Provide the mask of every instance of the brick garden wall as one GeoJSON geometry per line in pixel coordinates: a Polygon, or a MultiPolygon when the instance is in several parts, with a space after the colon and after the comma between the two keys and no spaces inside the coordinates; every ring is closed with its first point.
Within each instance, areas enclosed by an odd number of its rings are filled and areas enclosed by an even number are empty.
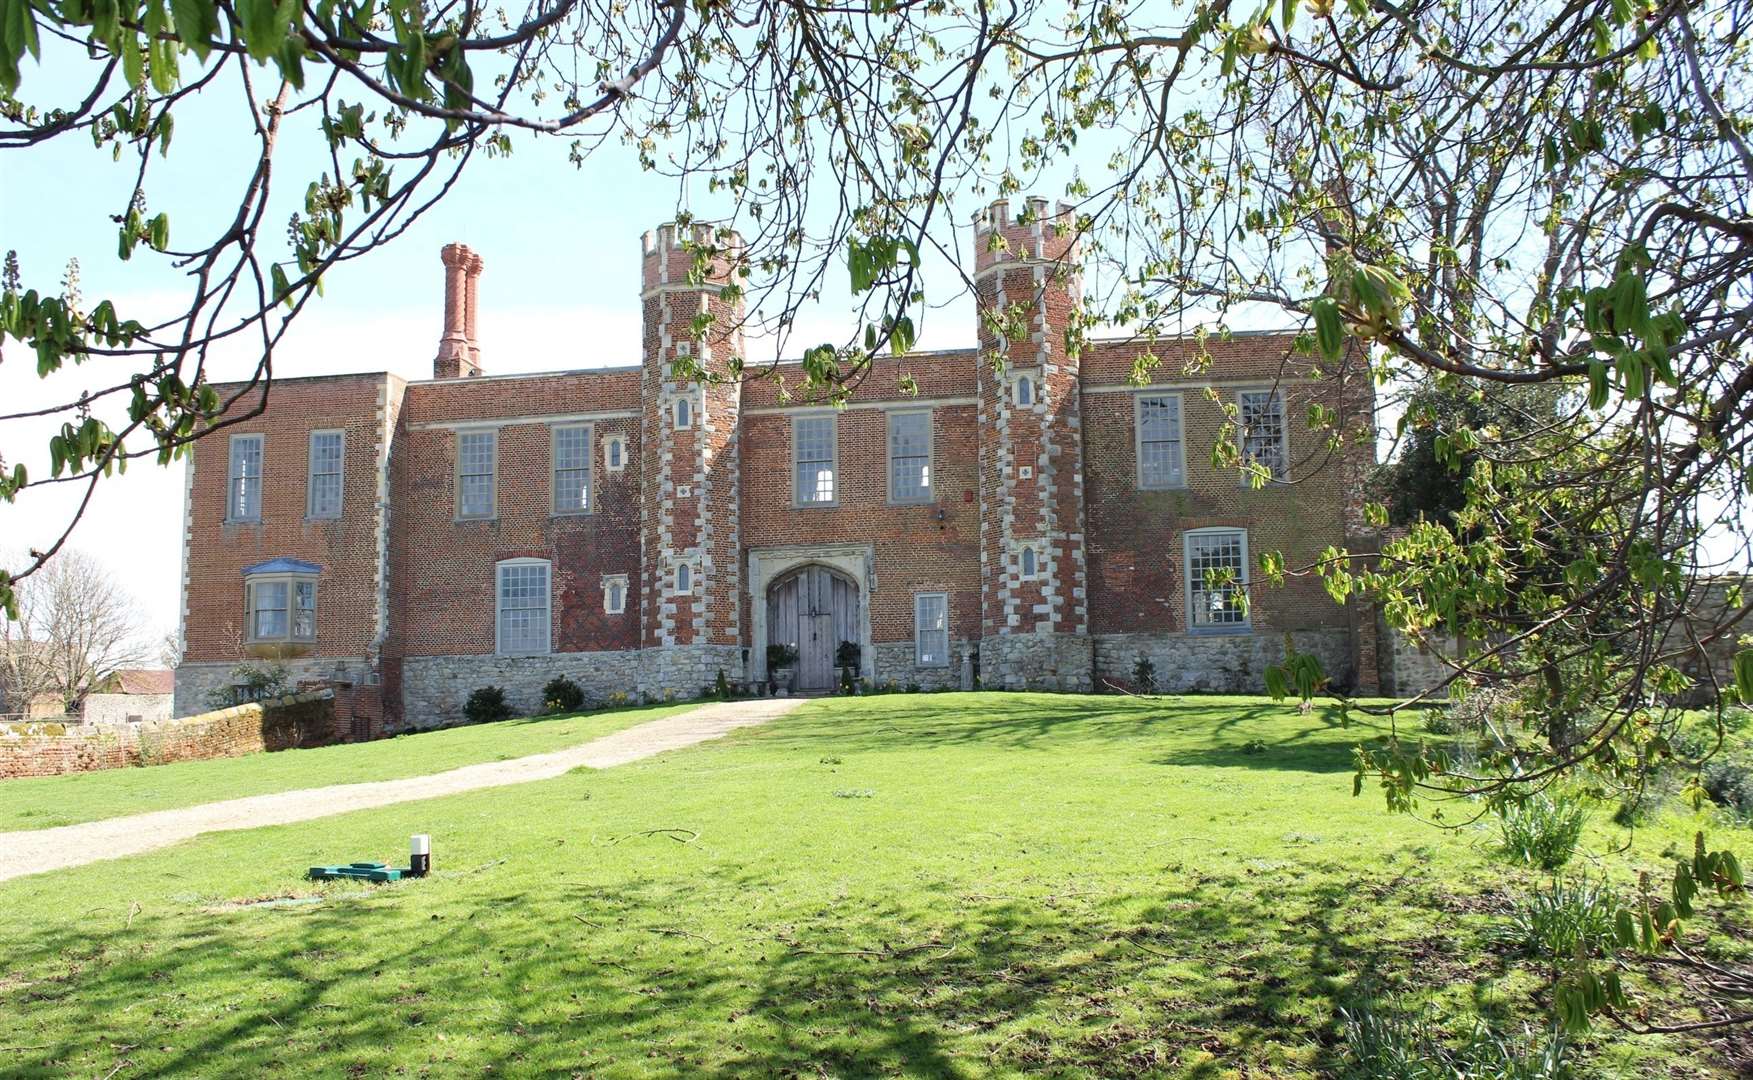
{"type": "Polygon", "coordinates": [[[0,779],[46,776],[176,762],[234,757],[255,752],[324,745],[336,740],[333,693],[318,691],[181,718],[143,723],[65,725],[57,723],[0,723],[0,779]]]}

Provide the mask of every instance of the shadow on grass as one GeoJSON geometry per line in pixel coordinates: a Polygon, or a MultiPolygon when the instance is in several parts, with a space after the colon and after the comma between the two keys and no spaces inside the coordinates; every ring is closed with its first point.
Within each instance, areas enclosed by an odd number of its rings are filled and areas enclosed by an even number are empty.
{"type": "Polygon", "coordinates": [[[1357,879],[1336,865],[1321,878],[1264,880],[1252,871],[1196,875],[1151,894],[1081,893],[1075,880],[1026,895],[983,895],[956,881],[925,886],[923,905],[884,895],[845,895],[813,905],[772,904],[782,887],[757,878],[718,874],[700,882],[705,904],[742,912],[703,934],[675,884],[636,880],[614,889],[578,886],[477,897],[429,914],[414,890],[300,910],[178,914],[100,930],[45,933],[8,956],[0,990],[13,1020],[7,1041],[42,1047],[14,1053],[9,1075],[48,1076],[131,1061],[141,1074],[370,1075],[425,1066],[460,1076],[500,1070],[539,1075],[615,1067],[676,1075],[976,1076],[1011,1069],[1058,1075],[1216,1075],[1285,1061],[1325,1075],[1336,1066],[1335,1008],[1361,983],[1375,993],[1468,974],[1445,966],[1443,913],[1431,911],[1410,941],[1388,941],[1370,919],[1357,879]],[[62,1013],[56,1034],[32,1033],[29,1017],[62,1013]]]}

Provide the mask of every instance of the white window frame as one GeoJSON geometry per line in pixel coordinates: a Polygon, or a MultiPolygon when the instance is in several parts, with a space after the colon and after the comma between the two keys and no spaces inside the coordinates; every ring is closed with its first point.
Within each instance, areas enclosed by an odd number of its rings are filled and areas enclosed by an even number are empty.
{"type": "Polygon", "coordinates": [[[619,473],[625,469],[627,461],[626,439],[622,434],[610,433],[602,437],[602,451],[605,471],[609,473],[619,473]]]}
{"type": "MultiPolygon", "coordinates": [[[[495,565],[494,578],[495,606],[495,654],[503,656],[527,656],[546,655],[552,652],[553,624],[553,579],[551,562],[545,559],[529,558],[516,558],[498,561],[495,565]],[[540,648],[508,650],[506,646],[504,618],[506,610],[504,573],[508,569],[519,569],[538,566],[542,568],[546,587],[542,609],[544,616],[542,623],[544,629],[543,642],[540,648]]],[[[537,610],[532,607],[512,610],[537,610]]]]}
{"type": "Polygon", "coordinates": [[[949,666],[950,626],[947,592],[921,592],[915,594],[915,666],[936,668],[949,666]],[[942,631],[942,660],[925,660],[925,634],[930,633],[935,634],[940,632],[926,629],[924,619],[925,604],[929,600],[935,600],[941,603],[943,626],[942,631]]]}
{"type": "Polygon", "coordinates": [[[615,575],[604,575],[601,580],[603,596],[604,613],[614,615],[625,614],[627,602],[627,588],[629,577],[625,573],[615,575]],[[615,588],[619,588],[619,602],[615,603],[612,597],[615,588]]]}
{"type": "MultiPolygon", "coordinates": [[[[1133,412],[1135,443],[1135,480],[1139,490],[1174,490],[1187,488],[1185,445],[1184,400],[1180,392],[1143,392],[1134,396],[1133,412]],[[1144,424],[1145,404],[1147,400],[1172,401],[1176,436],[1172,476],[1168,481],[1147,482],[1144,451],[1146,442],[1144,424]]],[[[1151,440],[1156,443],[1168,440],[1151,440]]]]}
{"type": "Polygon", "coordinates": [[[225,520],[229,522],[259,523],[262,519],[262,506],[265,493],[265,435],[261,433],[239,433],[231,435],[228,446],[228,475],[225,520]],[[240,476],[238,468],[238,453],[240,445],[254,442],[256,447],[257,473],[252,479],[246,474],[240,476]],[[245,490],[239,486],[247,483],[254,480],[254,513],[248,513],[249,500],[245,490]],[[246,513],[236,513],[241,499],[246,513]]]}
{"type": "MultiPolygon", "coordinates": [[[[594,513],[594,430],[591,424],[568,423],[550,426],[550,503],[552,516],[569,516],[594,513]],[[581,505],[574,507],[561,507],[560,444],[562,432],[582,432],[584,488],[581,505]]],[[[576,467],[567,472],[579,472],[576,467]]]]}
{"type": "Polygon", "coordinates": [[[838,412],[822,412],[795,414],[791,426],[791,466],[793,497],[793,506],[797,508],[835,507],[840,501],[840,473],[838,459],[838,412]],[[831,499],[805,499],[799,483],[799,468],[803,463],[799,455],[800,438],[804,424],[827,423],[829,454],[829,480],[831,499]]]}
{"type": "Polygon", "coordinates": [[[245,576],[245,643],[282,643],[305,644],[314,643],[317,637],[318,579],[316,574],[302,573],[271,573],[245,576]],[[259,610],[281,610],[285,612],[285,633],[265,635],[258,633],[258,614],[259,610]],[[285,590],[285,608],[262,609],[257,606],[263,587],[282,586],[285,590]],[[298,604],[300,586],[308,586],[310,603],[307,609],[298,604]],[[301,633],[298,614],[302,609],[310,611],[309,628],[301,633]]]}
{"type": "Polygon", "coordinates": [[[1244,528],[1226,527],[1209,527],[1184,531],[1183,537],[1183,564],[1185,583],[1185,613],[1187,630],[1193,633],[1234,633],[1250,631],[1253,627],[1249,543],[1248,531],[1244,528]],[[1193,551],[1197,537],[1239,535],[1240,565],[1235,586],[1249,600],[1239,621],[1200,624],[1195,617],[1195,594],[1204,592],[1203,575],[1195,573],[1193,551]]]}
{"type": "Polygon", "coordinates": [[[455,515],[457,520],[491,520],[497,517],[497,474],[499,433],[497,428],[459,429],[456,434],[456,470],[454,480],[455,515]],[[490,467],[488,473],[467,475],[487,475],[490,480],[489,507],[485,513],[466,513],[464,505],[463,472],[464,455],[463,448],[465,439],[484,436],[491,440],[490,467]]]}
{"type": "MultiPolygon", "coordinates": [[[[1282,483],[1288,480],[1291,455],[1288,405],[1283,388],[1240,388],[1236,395],[1237,414],[1236,425],[1237,447],[1243,464],[1249,463],[1247,444],[1248,438],[1244,416],[1246,398],[1269,396],[1277,402],[1279,418],[1280,469],[1275,472],[1268,483],[1282,483]]],[[[1250,486],[1249,473],[1244,468],[1239,482],[1245,486],[1250,486]]]]}
{"type": "Polygon", "coordinates": [[[346,435],[345,429],[320,429],[311,431],[307,444],[307,502],[306,517],[311,520],[333,520],[342,517],[345,494],[346,435]],[[317,442],[319,437],[334,436],[339,440],[340,451],[336,470],[333,474],[317,472],[317,442]],[[337,479],[335,501],[333,510],[322,510],[317,505],[317,479],[319,475],[334,475],[337,479]]]}
{"type": "Polygon", "coordinates": [[[931,502],[934,496],[932,477],[935,435],[933,411],[929,408],[895,410],[888,413],[886,423],[888,494],[889,502],[895,504],[911,504],[931,502]],[[924,418],[925,433],[924,474],[925,483],[922,491],[909,494],[898,494],[895,485],[896,438],[895,425],[899,418],[916,416],[924,418]]]}

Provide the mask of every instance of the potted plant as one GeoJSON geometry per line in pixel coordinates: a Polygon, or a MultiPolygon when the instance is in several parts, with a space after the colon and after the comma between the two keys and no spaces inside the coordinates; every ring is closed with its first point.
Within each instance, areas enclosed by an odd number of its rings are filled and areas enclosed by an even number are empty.
{"type": "Polygon", "coordinates": [[[798,651],[795,645],[783,643],[768,644],[766,653],[769,690],[770,694],[776,693],[778,686],[784,685],[789,693],[795,689],[795,667],[798,660],[798,651]]]}
{"type": "Polygon", "coordinates": [[[861,646],[854,641],[842,640],[836,648],[835,662],[841,673],[841,686],[844,693],[850,694],[854,692],[858,669],[861,661],[861,646]]]}

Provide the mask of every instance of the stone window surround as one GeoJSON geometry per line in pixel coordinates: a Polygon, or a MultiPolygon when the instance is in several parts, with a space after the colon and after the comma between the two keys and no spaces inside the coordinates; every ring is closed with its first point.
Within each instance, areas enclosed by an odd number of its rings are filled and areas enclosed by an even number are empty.
{"type": "Polygon", "coordinates": [[[627,463],[626,440],[624,435],[617,433],[609,433],[602,436],[602,459],[606,473],[621,473],[625,468],[627,463]]]}
{"type": "MultiPolygon", "coordinates": [[[[1236,417],[1236,443],[1242,462],[1246,464],[1246,433],[1242,420],[1243,399],[1247,397],[1270,394],[1277,400],[1280,423],[1280,449],[1283,465],[1282,475],[1274,476],[1267,486],[1288,482],[1291,459],[1290,429],[1288,405],[1283,386],[1275,384],[1260,384],[1235,387],[1236,417]]],[[[1238,483],[1242,486],[1251,488],[1248,471],[1239,469],[1238,483]]]]}
{"type": "Polygon", "coordinates": [[[346,429],[332,428],[311,430],[307,443],[307,499],[306,516],[308,520],[332,520],[341,518],[345,494],[346,429]],[[340,443],[338,468],[334,474],[338,479],[335,505],[332,511],[319,513],[315,504],[316,492],[316,446],[319,436],[337,436],[340,443]]]}
{"type": "Polygon", "coordinates": [[[699,576],[691,560],[684,559],[676,562],[673,568],[671,582],[672,586],[671,595],[693,595],[697,590],[699,576]]]}
{"type": "Polygon", "coordinates": [[[918,409],[895,409],[887,412],[885,418],[886,470],[889,503],[896,505],[912,505],[932,502],[934,497],[932,470],[935,456],[935,433],[934,410],[928,407],[918,409]],[[894,427],[897,416],[925,416],[926,452],[926,484],[922,494],[897,497],[894,490],[894,427]]]}
{"type": "Polygon", "coordinates": [[[792,479],[792,508],[831,508],[839,506],[841,489],[838,455],[838,409],[817,409],[792,415],[790,427],[791,441],[790,468],[792,479]],[[798,486],[799,446],[800,429],[804,423],[824,420],[828,422],[830,483],[833,497],[825,500],[804,500],[798,486]]]}
{"type": "Polygon", "coordinates": [[[1189,634],[1214,635],[1253,633],[1253,612],[1251,603],[1240,621],[1218,625],[1196,626],[1193,614],[1195,585],[1192,550],[1195,537],[1234,534],[1240,536],[1240,560],[1236,584],[1251,600],[1249,563],[1250,557],[1248,530],[1244,527],[1214,526],[1183,531],[1182,545],[1186,627],[1189,634]]]}
{"type": "Polygon", "coordinates": [[[594,482],[594,428],[589,423],[562,423],[549,425],[550,459],[550,512],[553,517],[587,515],[594,512],[595,487],[594,482]],[[561,508],[559,482],[560,466],[559,454],[560,434],[564,431],[583,431],[584,462],[583,467],[585,482],[581,506],[573,508],[561,508]]]}
{"type": "Polygon", "coordinates": [[[456,460],[453,489],[454,515],[456,521],[476,521],[493,520],[497,518],[497,479],[499,432],[497,425],[487,427],[465,428],[456,430],[456,460]],[[465,514],[463,510],[463,445],[465,438],[486,436],[491,438],[490,470],[487,474],[491,479],[490,492],[490,507],[487,513],[465,514]]]}
{"type": "Polygon", "coordinates": [[[245,574],[245,643],[310,643],[316,640],[317,583],[319,574],[299,572],[245,574]],[[257,599],[261,586],[282,585],[286,588],[286,632],[282,635],[261,636],[257,634],[257,599]],[[300,585],[309,585],[310,595],[311,624],[308,634],[299,634],[297,625],[298,593],[300,585]]]}
{"type": "Polygon", "coordinates": [[[874,544],[833,544],[829,545],[798,545],[749,549],[747,582],[751,618],[748,679],[763,682],[768,676],[765,653],[768,642],[766,592],[771,584],[790,572],[804,565],[817,564],[838,572],[853,582],[859,591],[860,678],[874,679],[875,659],[870,619],[871,597],[878,587],[874,564],[874,544]]]}
{"type": "Polygon", "coordinates": [[[1135,485],[1140,490],[1183,490],[1187,488],[1186,445],[1183,395],[1178,391],[1168,391],[1151,388],[1133,394],[1133,415],[1135,462],[1135,485]],[[1172,399],[1175,413],[1175,425],[1178,438],[1177,456],[1174,481],[1167,483],[1146,483],[1144,463],[1144,425],[1143,420],[1144,404],[1147,399],[1172,399]]]}
{"type": "Polygon", "coordinates": [[[603,594],[604,613],[615,615],[626,613],[627,589],[629,578],[627,574],[602,575],[601,582],[603,594]],[[612,599],[612,590],[619,586],[619,602],[617,605],[612,599]]]}
{"type": "MultiPolygon", "coordinates": [[[[265,454],[265,435],[261,433],[236,433],[230,436],[228,447],[228,476],[225,521],[229,523],[259,523],[262,519],[262,500],[264,492],[265,454]],[[254,478],[255,492],[255,514],[234,514],[240,500],[240,485],[251,478],[240,476],[238,470],[238,457],[239,445],[254,442],[257,447],[257,474],[254,478]]],[[[249,501],[246,495],[242,500],[247,507],[249,501]]]]}
{"type": "Polygon", "coordinates": [[[915,632],[914,649],[914,662],[916,667],[937,668],[950,666],[950,627],[948,595],[945,591],[915,593],[914,600],[915,632]],[[941,661],[926,661],[921,658],[926,630],[923,617],[926,600],[936,600],[941,601],[944,625],[942,632],[943,656],[941,661]]]}
{"type": "Polygon", "coordinates": [[[495,656],[526,656],[547,655],[552,652],[553,588],[552,566],[550,560],[535,558],[524,557],[501,560],[495,563],[494,574],[495,609],[495,656]],[[542,566],[548,589],[545,607],[547,614],[547,641],[545,647],[538,650],[526,650],[508,651],[504,648],[503,635],[504,588],[503,571],[508,567],[542,566]]]}
{"type": "Polygon", "coordinates": [[[1021,408],[1033,408],[1041,404],[1045,398],[1044,371],[1040,364],[1010,368],[1007,373],[1008,390],[1011,402],[1021,408]],[[1029,396],[1027,401],[1022,400],[1023,388],[1026,382],[1029,396]]]}
{"type": "Polygon", "coordinates": [[[1046,578],[1045,554],[1042,544],[1026,541],[1013,542],[1013,556],[1019,580],[1028,581],[1046,578]],[[1030,554],[1034,558],[1032,571],[1028,565],[1027,558],[1030,554]]]}

